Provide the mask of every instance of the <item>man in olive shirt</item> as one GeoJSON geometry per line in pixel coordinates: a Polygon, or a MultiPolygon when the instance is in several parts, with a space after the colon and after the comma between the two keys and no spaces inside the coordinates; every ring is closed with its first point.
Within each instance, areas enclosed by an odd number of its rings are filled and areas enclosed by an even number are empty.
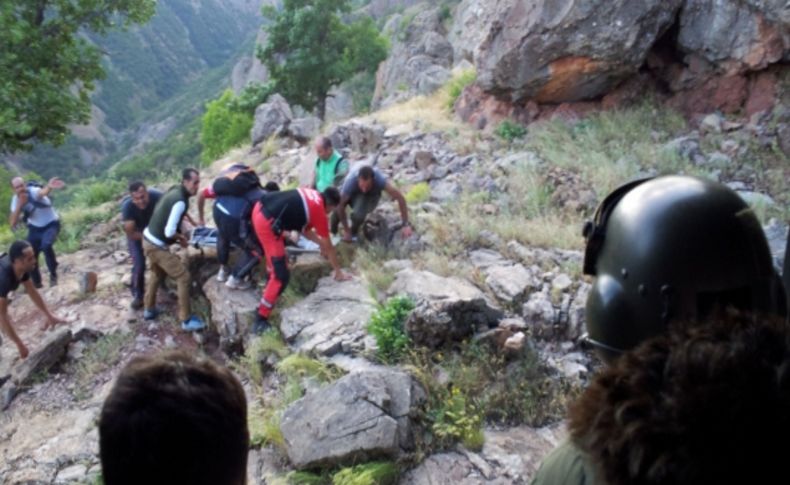
{"type": "Polygon", "coordinates": [[[43,328],[45,330],[52,326],[66,321],[52,314],[31,280],[30,273],[36,266],[36,260],[33,248],[28,241],[21,240],[13,242],[9,250],[9,254],[0,258],[0,327],[5,335],[15,343],[22,359],[26,358],[30,352],[15,331],[8,312],[9,300],[9,293],[16,290],[22,284],[30,298],[46,317],[47,322],[43,328]]]}
{"type": "Polygon", "coordinates": [[[176,243],[185,248],[188,244],[188,239],[181,231],[180,227],[188,208],[189,199],[198,192],[200,181],[199,173],[193,168],[183,169],[181,184],[171,187],[162,197],[156,207],[147,227],[143,232],[143,248],[145,256],[150,262],[152,276],[146,289],[144,297],[144,319],[151,320],[158,318],[159,310],[155,307],[157,291],[161,280],[168,276],[176,280],[178,297],[178,312],[182,329],[188,331],[200,330],[206,326],[201,319],[191,314],[190,297],[190,271],[177,255],[170,252],[170,246],[176,243]]]}

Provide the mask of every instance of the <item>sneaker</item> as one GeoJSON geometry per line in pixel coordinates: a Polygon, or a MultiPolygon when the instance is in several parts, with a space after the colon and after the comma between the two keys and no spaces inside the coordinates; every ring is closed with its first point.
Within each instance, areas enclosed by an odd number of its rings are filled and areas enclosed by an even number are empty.
{"type": "Polygon", "coordinates": [[[51,287],[53,287],[57,285],[58,281],[57,276],[51,275],[50,274],[49,285],[51,287]]]}
{"type": "Polygon", "coordinates": [[[266,331],[271,328],[271,326],[268,321],[268,319],[264,317],[259,314],[258,313],[252,327],[252,332],[256,335],[261,335],[266,331]]]}
{"type": "Polygon", "coordinates": [[[232,275],[226,280],[228,281],[224,284],[229,288],[237,290],[245,290],[250,288],[251,284],[249,281],[237,278],[232,275]]]}
{"type": "Polygon", "coordinates": [[[202,330],[206,325],[201,319],[196,316],[192,315],[186,320],[181,323],[181,328],[186,331],[195,331],[202,330]]]}
{"type": "Polygon", "coordinates": [[[160,312],[159,308],[154,307],[156,308],[146,309],[145,308],[143,316],[144,320],[153,320],[157,318],[160,312]]]}
{"type": "Polygon", "coordinates": [[[223,266],[221,266],[217,275],[216,278],[218,282],[225,282],[228,276],[227,272],[223,266]]]}
{"type": "Polygon", "coordinates": [[[139,298],[136,298],[132,300],[130,304],[130,308],[133,310],[138,310],[142,309],[144,305],[143,300],[139,298]]]}

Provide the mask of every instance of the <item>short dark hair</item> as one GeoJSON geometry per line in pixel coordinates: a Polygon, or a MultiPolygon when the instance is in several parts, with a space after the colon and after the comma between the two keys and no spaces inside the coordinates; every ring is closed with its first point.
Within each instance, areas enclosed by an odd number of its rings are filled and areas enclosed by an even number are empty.
{"type": "Polygon", "coordinates": [[[242,386],[229,370],[203,358],[196,357],[183,351],[171,351],[160,354],[137,357],[124,368],[103,405],[99,423],[100,457],[105,485],[162,484],[185,483],[203,485],[239,485],[244,483],[249,445],[246,398],[242,386]]]}
{"type": "Polygon", "coordinates": [[[372,179],[374,176],[374,171],[372,167],[368,165],[365,165],[359,168],[358,174],[359,178],[360,178],[367,181],[372,179]]]}
{"type": "Polygon", "coordinates": [[[186,168],[182,170],[182,181],[192,180],[194,174],[198,174],[199,176],[199,172],[196,169],[192,168],[186,168]]]}
{"type": "Polygon", "coordinates": [[[276,192],[280,191],[280,185],[273,181],[270,181],[265,184],[264,189],[268,192],[276,192]]]}
{"type": "Polygon", "coordinates": [[[15,240],[11,245],[9,249],[9,259],[11,263],[15,262],[16,260],[21,258],[26,249],[32,247],[28,241],[24,240],[15,240]]]}
{"type": "Polygon", "coordinates": [[[128,191],[131,193],[136,192],[141,188],[145,188],[146,186],[144,182],[138,180],[130,183],[129,183],[128,187],[128,191]]]}
{"type": "Polygon", "coordinates": [[[669,333],[649,340],[615,360],[611,366],[597,375],[569,412],[569,431],[573,441],[589,459],[605,483],[612,485],[628,484],[767,483],[784,473],[784,448],[775,444],[790,435],[790,327],[783,321],[745,315],[728,315],[700,323],[682,324],[671,327],[669,333]]]}
{"type": "Polygon", "coordinates": [[[322,193],[322,198],[323,196],[325,206],[337,207],[339,205],[341,196],[339,191],[336,187],[330,186],[325,189],[322,193]]]}
{"type": "Polygon", "coordinates": [[[332,141],[329,137],[323,136],[318,139],[318,141],[323,149],[328,149],[333,147],[333,145],[332,141]]]}

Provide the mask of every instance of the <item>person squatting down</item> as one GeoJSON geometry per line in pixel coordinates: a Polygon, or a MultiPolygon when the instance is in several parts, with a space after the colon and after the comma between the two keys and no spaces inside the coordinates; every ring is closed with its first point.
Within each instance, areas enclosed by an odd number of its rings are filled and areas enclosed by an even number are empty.
{"type": "Polygon", "coordinates": [[[290,231],[300,231],[307,238],[320,246],[321,254],[328,259],[334,270],[334,278],[340,282],[351,278],[342,271],[330,238],[327,216],[338,204],[340,197],[336,188],[330,186],[322,193],[310,188],[302,188],[265,194],[253,208],[252,221],[257,238],[263,247],[268,274],[268,281],[263,291],[253,329],[254,333],[261,333],[269,327],[268,320],[279,296],[287,286],[290,275],[285,248],[285,236],[290,231]]]}
{"type": "Polygon", "coordinates": [[[21,240],[11,244],[8,254],[0,257],[0,327],[5,335],[16,345],[20,356],[23,360],[29,355],[29,351],[14,329],[9,312],[9,294],[23,284],[27,294],[36,306],[45,315],[46,323],[42,330],[45,330],[59,323],[66,323],[63,319],[57,317],[51,313],[43,299],[33,283],[30,274],[36,266],[35,254],[31,244],[27,241],[21,240]]]}

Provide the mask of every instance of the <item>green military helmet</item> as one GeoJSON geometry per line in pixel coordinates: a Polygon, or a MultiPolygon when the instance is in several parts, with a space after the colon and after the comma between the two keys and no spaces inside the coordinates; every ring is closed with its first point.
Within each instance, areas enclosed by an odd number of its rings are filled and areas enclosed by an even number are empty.
{"type": "Polygon", "coordinates": [[[663,332],[670,321],[702,319],[713,309],[730,306],[757,314],[786,315],[784,288],[773,267],[769,248],[761,226],[751,209],[734,191],[719,183],[691,176],[663,176],[629,183],[615,190],[600,205],[593,221],[586,223],[584,234],[587,241],[583,272],[596,277],[586,305],[587,340],[608,355],[616,355],[632,348],[645,339],[663,332]]]}

